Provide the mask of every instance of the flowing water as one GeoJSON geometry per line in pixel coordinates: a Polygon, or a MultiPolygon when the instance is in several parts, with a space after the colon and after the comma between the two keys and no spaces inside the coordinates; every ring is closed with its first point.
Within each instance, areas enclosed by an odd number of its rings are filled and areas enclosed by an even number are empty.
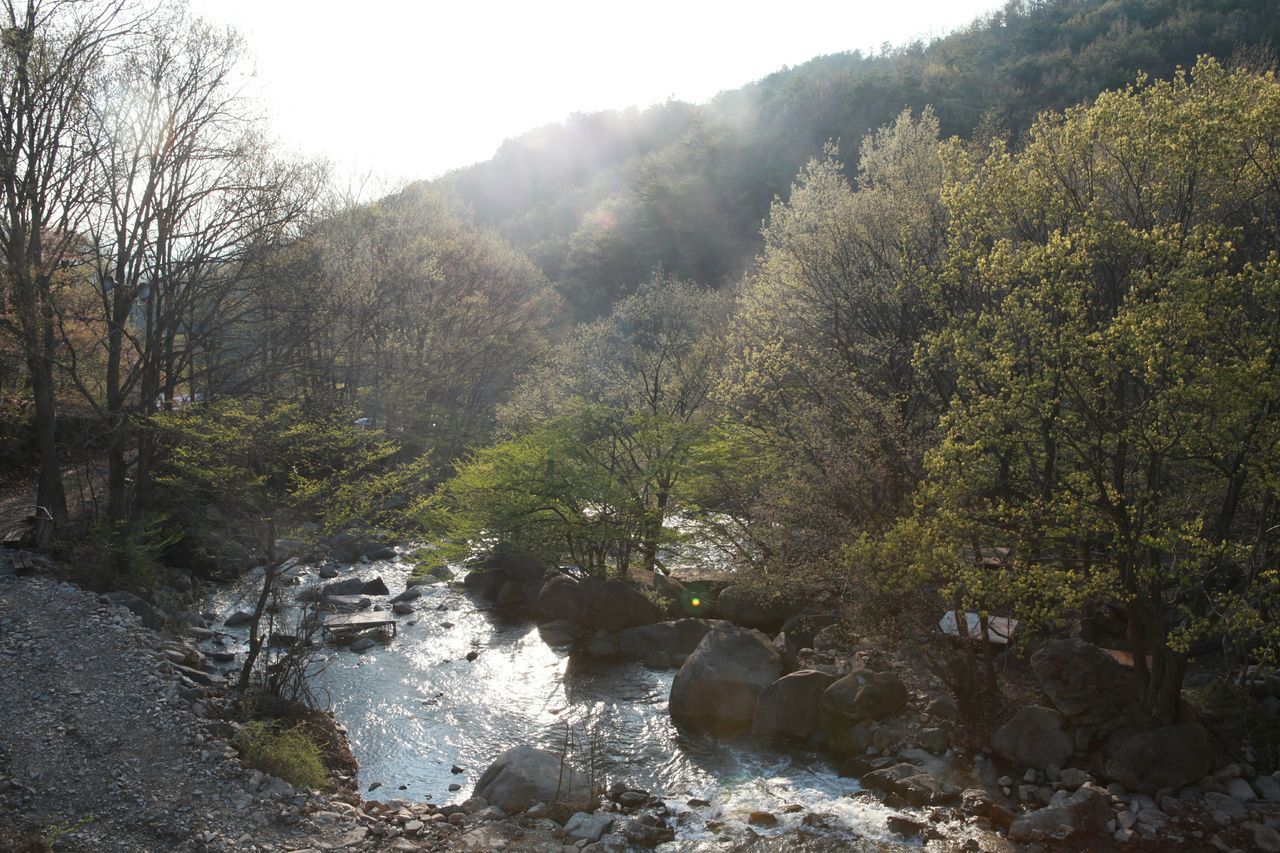
{"type": "MultiPolygon", "coordinates": [[[[322,666],[313,681],[314,690],[345,727],[360,768],[360,787],[371,798],[459,802],[469,796],[475,781],[496,755],[515,744],[535,744],[559,751],[571,737],[574,751],[585,758],[594,740],[596,760],[608,781],[622,781],[664,798],[678,818],[678,849],[718,846],[708,820],[744,832],[748,813],[763,808],[781,819],[778,828],[753,829],[764,836],[792,832],[808,812],[824,814],[832,838],[891,839],[884,823],[891,811],[865,796],[849,797],[859,790],[856,780],[840,778],[831,764],[818,754],[682,732],[672,724],[666,707],[674,670],[651,670],[638,663],[598,663],[546,645],[533,622],[483,608],[457,588],[439,584],[422,587],[414,615],[398,617],[397,637],[362,654],[335,647],[321,649],[322,666]],[[803,805],[804,812],[783,814],[784,805],[803,805]],[[688,807],[691,797],[709,801],[710,806],[688,807]]],[[[397,560],[355,566],[340,576],[382,577],[394,596],[403,589],[411,567],[397,560]]],[[[208,607],[223,616],[249,604],[253,577],[240,587],[224,589],[209,599],[208,607]]],[[[245,629],[225,629],[231,648],[243,645],[245,629]]],[[[305,567],[299,572],[302,584],[324,583],[305,567]]]]}

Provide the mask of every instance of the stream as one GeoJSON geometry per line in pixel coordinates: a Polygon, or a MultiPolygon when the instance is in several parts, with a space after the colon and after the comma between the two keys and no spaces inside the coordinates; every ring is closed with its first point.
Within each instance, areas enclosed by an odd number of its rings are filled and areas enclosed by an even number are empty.
{"type": "MultiPolygon", "coordinates": [[[[663,849],[723,849],[726,835],[743,837],[750,812],[767,809],[779,818],[778,827],[751,827],[759,836],[792,833],[808,815],[822,815],[820,834],[845,843],[855,837],[896,847],[903,842],[885,828],[891,810],[868,797],[849,797],[860,789],[856,780],[839,777],[833,764],[818,753],[682,732],[671,721],[666,704],[675,670],[652,670],[639,663],[604,663],[545,645],[534,622],[482,607],[459,589],[443,583],[422,587],[415,613],[398,617],[397,637],[362,654],[330,645],[322,649],[312,689],[345,728],[359,765],[359,787],[365,798],[451,803],[466,800],[482,771],[503,749],[529,743],[560,751],[569,731],[579,756],[587,756],[587,742],[595,740],[596,763],[609,782],[621,781],[663,798],[677,818],[677,841],[663,849]],[[692,798],[709,801],[709,806],[689,807],[692,798]],[[787,805],[800,805],[804,811],[782,812],[787,805]]],[[[250,609],[258,574],[252,572],[239,584],[216,591],[206,600],[206,609],[219,614],[218,625],[235,609],[250,609]]],[[[393,595],[403,590],[412,566],[398,559],[346,566],[338,578],[381,576],[393,595]]],[[[306,565],[295,571],[303,585],[289,588],[282,597],[291,599],[308,584],[325,583],[306,565]]],[[[227,650],[244,649],[246,628],[220,628],[227,650]]]]}

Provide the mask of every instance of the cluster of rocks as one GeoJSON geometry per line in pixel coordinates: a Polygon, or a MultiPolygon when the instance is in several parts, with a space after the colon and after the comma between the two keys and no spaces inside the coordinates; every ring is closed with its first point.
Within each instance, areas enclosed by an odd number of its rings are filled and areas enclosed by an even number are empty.
{"type": "Polygon", "coordinates": [[[619,853],[639,847],[651,848],[675,838],[671,816],[665,803],[642,790],[617,782],[606,791],[597,790],[593,778],[558,754],[522,744],[499,755],[477,781],[472,796],[458,806],[444,807],[461,811],[491,825],[466,832],[462,838],[464,849],[512,849],[540,851],[582,850],[597,853],[619,853]]]}
{"type": "Polygon", "coordinates": [[[1115,843],[1157,839],[1171,846],[1208,843],[1224,851],[1237,847],[1280,852],[1280,786],[1274,776],[1256,774],[1248,765],[1233,763],[1221,767],[1214,739],[1200,723],[1192,721],[1152,728],[1134,728],[1127,713],[1135,699],[1132,675],[1101,650],[1077,638],[1050,641],[1032,656],[1032,666],[1049,706],[1024,705],[993,734],[991,750],[1015,770],[998,781],[1010,807],[1026,811],[1011,821],[1009,809],[999,805],[992,813],[967,791],[964,796],[969,818],[1007,826],[1010,839],[1022,842],[1109,835],[1115,843]]]}

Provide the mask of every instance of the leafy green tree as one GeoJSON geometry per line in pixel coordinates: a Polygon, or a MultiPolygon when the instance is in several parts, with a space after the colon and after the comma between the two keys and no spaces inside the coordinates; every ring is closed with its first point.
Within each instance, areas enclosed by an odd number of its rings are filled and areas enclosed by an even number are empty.
{"type": "Polygon", "coordinates": [[[658,550],[669,535],[664,524],[677,507],[679,487],[688,471],[694,447],[710,427],[709,395],[717,367],[726,299],[659,272],[634,295],[620,302],[609,317],[582,327],[534,370],[503,414],[505,428],[517,437],[477,453],[460,465],[458,477],[444,489],[460,520],[460,530],[486,531],[524,546],[539,545],[548,556],[567,554],[589,571],[602,572],[611,566],[624,573],[632,565],[659,569],[658,550]]]}
{"type": "Polygon", "coordinates": [[[332,532],[352,524],[403,531],[416,514],[412,494],[423,487],[427,468],[422,460],[396,464],[398,448],[375,431],[356,425],[357,412],[347,408],[323,409],[303,401],[226,399],[157,415],[154,420],[168,447],[158,481],[177,521],[184,518],[179,510],[200,511],[215,505],[239,534],[251,536],[265,556],[262,584],[249,628],[249,649],[238,681],[241,693],[247,689],[266,637],[260,633],[262,617],[290,556],[277,548],[282,534],[302,535],[300,522],[316,520],[321,531],[332,532]]]}
{"type": "Polygon", "coordinates": [[[1089,603],[1113,602],[1125,609],[1144,707],[1158,720],[1176,719],[1182,682],[1193,643],[1242,631],[1257,643],[1269,621],[1264,602],[1275,596],[1276,466],[1280,444],[1280,258],[1275,251],[1280,193],[1280,85],[1273,76],[1228,70],[1205,59],[1190,74],[1104,94],[1092,105],[1041,117],[1025,150],[1012,153],[999,143],[980,161],[956,156],[946,197],[951,213],[950,255],[930,294],[952,313],[946,328],[928,338],[920,358],[954,374],[954,390],[938,444],[930,451],[916,515],[888,540],[902,546],[884,568],[946,589],[960,605],[981,609],[1007,603],[1031,626],[1050,626],[1089,603]],[[1005,570],[991,571],[959,556],[998,546],[1011,549],[1005,570]]]}

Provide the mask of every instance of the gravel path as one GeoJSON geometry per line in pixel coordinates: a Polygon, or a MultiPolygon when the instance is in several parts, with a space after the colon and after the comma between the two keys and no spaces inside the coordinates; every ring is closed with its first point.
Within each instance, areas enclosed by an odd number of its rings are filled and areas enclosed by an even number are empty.
{"type": "Polygon", "coordinates": [[[132,614],[94,595],[46,577],[15,577],[8,557],[0,554],[0,851],[14,847],[19,836],[60,838],[56,850],[149,851],[278,850],[364,848],[374,845],[354,808],[242,768],[224,737],[232,735],[228,724],[198,716],[202,708],[198,691],[179,683],[160,648],[163,639],[137,625],[132,614]]]}

